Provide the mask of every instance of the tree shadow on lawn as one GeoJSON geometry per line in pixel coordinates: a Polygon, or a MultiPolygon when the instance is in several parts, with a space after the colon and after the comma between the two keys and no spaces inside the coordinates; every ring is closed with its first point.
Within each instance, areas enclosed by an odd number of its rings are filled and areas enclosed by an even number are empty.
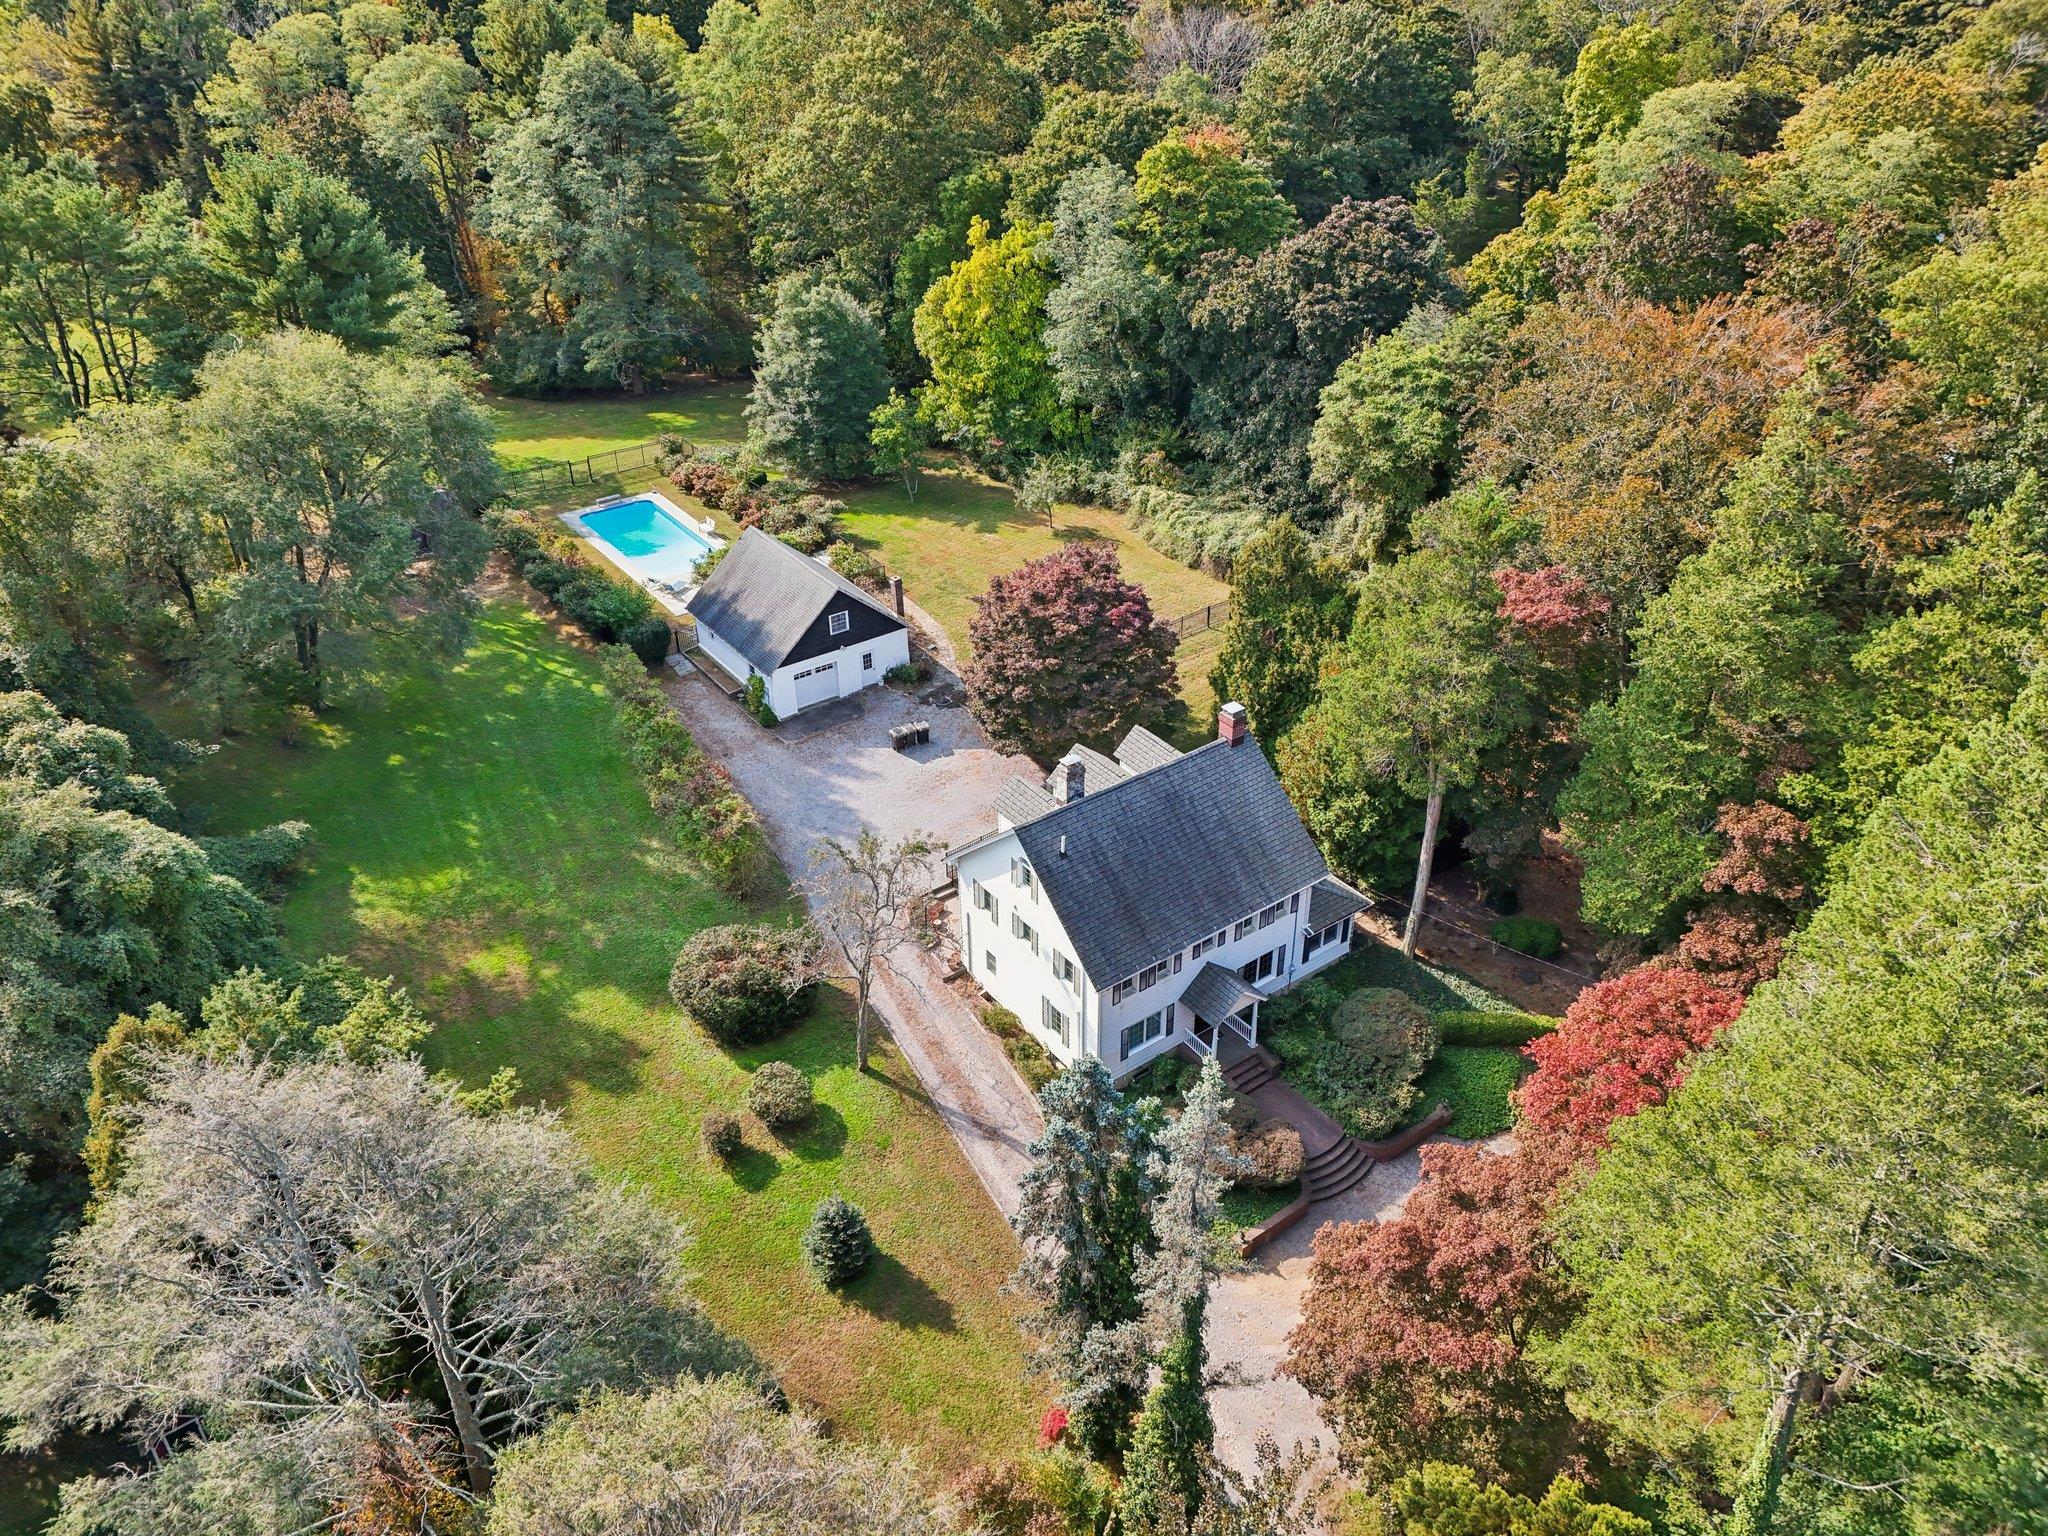
{"type": "Polygon", "coordinates": [[[847,1124],[842,1114],[830,1104],[818,1103],[803,1123],[772,1132],[780,1146],[805,1163],[837,1160],[842,1154],[848,1137],[847,1124]]]}
{"type": "Polygon", "coordinates": [[[780,1160],[772,1153],[745,1143],[741,1150],[724,1164],[736,1184],[751,1193],[760,1193],[780,1172],[780,1160]]]}
{"type": "Polygon", "coordinates": [[[890,1254],[880,1252],[865,1274],[844,1292],[846,1299],[880,1320],[911,1330],[950,1333],[957,1332],[956,1310],[950,1302],[890,1254]]]}

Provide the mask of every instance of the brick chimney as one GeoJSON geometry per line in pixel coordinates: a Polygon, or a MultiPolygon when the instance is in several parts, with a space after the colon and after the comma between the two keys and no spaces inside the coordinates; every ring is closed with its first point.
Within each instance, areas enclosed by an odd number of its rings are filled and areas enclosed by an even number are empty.
{"type": "Polygon", "coordinates": [[[1228,702],[1220,708],[1218,718],[1218,739],[1228,745],[1234,747],[1250,739],[1247,713],[1242,703],[1228,702]]]}
{"type": "Polygon", "coordinates": [[[1060,760],[1053,771],[1052,780],[1052,796],[1056,803],[1064,805],[1080,800],[1085,793],[1084,764],[1078,755],[1070,753],[1060,760]]]}

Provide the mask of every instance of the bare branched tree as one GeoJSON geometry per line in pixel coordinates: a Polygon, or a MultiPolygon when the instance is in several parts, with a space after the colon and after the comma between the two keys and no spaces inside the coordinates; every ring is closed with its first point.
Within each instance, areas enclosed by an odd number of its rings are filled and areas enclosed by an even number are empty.
{"type": "MultiPolygon", "coordinates": [[[[411,1059],[371,1068],[328,1062],[289,1065],[170,1057],[129,1138],[124,1176],[85,1228],[62,1244],[50,1283],[58,1315],[0,1309],[0,1413],[17,1421],[16,1443],[34,1444],[71,1425],[127,1423],[154,1445],[198,1441],[144,1480],[183,1500],[206,1462],[291,1464],[315,1506],[346,1507],[349,1467],[402,1454],[414,1485],[462,1501],[489,1493],[497,1451],[589,1387],[746,1363],[744,1352],[723,1342],[680,1290],[680,1230],[645,1203],[598,1179],[551,1118],[526,1112],[477,1117],[411,1059]]],[[[147,1502],[148,1489],[121,1490],[128,1503],[147,1502]]]]}
{"type": "Polygon", "coordinates": [[[1178,5],[1166,0],[1147,0],[1131,23],[1140,43],[1139,76],[1148,85],[1154,85],[1183,68],[1205,76],[1219,96],[1234,96],[1246,75],[1265,51],[1265,32],[1259,22],[1244,14],[1211,4],[1178,5]]]}
{"type": "Polygon", "coordinates": [[[860,1071],[867,1071],[870,1052],[872,985],[896,954],[919,935],[922,899],[931,887],[938,845],[919,834],[891,841],[865,829],[851,844],[824,837],[813,846],[804,890],[811,902],[816,924],[837,953],[856,989],[856,1061],[860,1071]]]}

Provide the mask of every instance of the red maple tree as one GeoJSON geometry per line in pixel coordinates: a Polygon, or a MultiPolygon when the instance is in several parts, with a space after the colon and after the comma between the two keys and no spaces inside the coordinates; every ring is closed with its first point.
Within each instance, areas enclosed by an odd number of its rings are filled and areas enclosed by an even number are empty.
{"type": "Polygon", "coordinates": [[[1527,1142],[1560,1137],[1566,1144],[1592,1151],[1604,1143],[1611,1122],[1665,1099],[1684,1077],[1688,1059],[1734,1020],[1743,1007],[1743,996],[1691,970],[1653,962],[1585,989],[1572,1004],[1558,1028],[1525,1047],[1536,1068],[1516,1092],[1520,1131],[1527,1142]]]}

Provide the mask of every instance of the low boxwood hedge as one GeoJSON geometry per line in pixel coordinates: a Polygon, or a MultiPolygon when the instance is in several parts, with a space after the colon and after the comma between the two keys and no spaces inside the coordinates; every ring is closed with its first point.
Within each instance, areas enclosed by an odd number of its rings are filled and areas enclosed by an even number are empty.
{"type": "Polygon", "coordinates": [[[1494,941],[1514,951],[1540,959],[1549,959],[1562,950],[1562,934],[1557,924],[1541,919],[1517,916],[1503,918],[1490,925],[1489,934],[1494,941]]]}
{"type": "Polygon", "coordinates": [[[1437,1014],[1436,1020],[1440,1041],[1446,1045],[1519,1047],[1556,1028],[1558,1019],[1522,1012],[1502,1012],[1467,1010],[1452,1010],[1437,1014]]]}

